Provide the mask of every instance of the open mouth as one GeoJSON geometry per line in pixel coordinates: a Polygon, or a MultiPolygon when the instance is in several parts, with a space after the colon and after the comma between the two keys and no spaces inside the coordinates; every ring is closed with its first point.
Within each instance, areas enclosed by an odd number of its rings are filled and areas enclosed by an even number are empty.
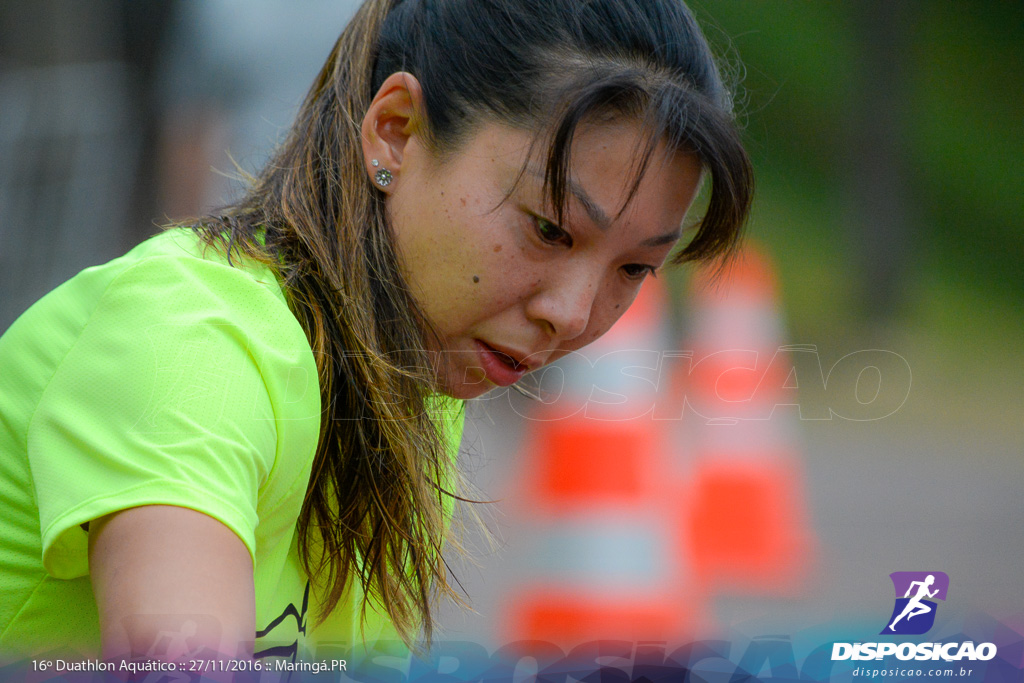
{"type": "Polygon", "coordinates": [[[496,358],[500,362],[513,371],[524,371],[528,368],[511,356],[484,343],[484,345],[496,358]]]}
{"type": "Polygon", "coordinates": [[[489,380],[498,386],[508,386],[518,381],[530,368],[524,363],[506,352],[499,350],[480,340],[475,340],[479,351],[483,371],[489,380]]]}

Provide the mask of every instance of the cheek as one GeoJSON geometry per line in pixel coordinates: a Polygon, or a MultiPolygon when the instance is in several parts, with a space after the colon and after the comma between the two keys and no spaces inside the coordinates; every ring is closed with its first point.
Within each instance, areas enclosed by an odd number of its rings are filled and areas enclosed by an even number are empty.
{"type": "Polygon", "coordinates": [[[584,345],[589,344],[598,339],[608,332],[621,317],[618,311],[613,311],[604,306],[600,312],[595,310],[591,323],[583,335],[581,341],[584,345]]]}
{"type": "Polygon", "coordinates": [[[524,246],[513,228],[501,224],[482,227],[478,243],[473,248],[473,254],[470,258],[475,276],[480,280],[474,283],[474,293],[479,300],[485,301],[496,310],[508,308],[522,302],[537,288],[542,280],[542,274],[538,272],[538,266],[529,258],[524,246]]]}
{"type": "Polygon", "coordinates": [[[481,233],[448,245],[442,262],[422,267],[423,276],[419,278],[420,290],[426,304],[426,312],[440,333],[447,335],[460,335],[476,324],[500,316],[522,304],[539,283],[540,279],[520,253],[515,241],[481,229],[481,233]]]}
{"type": "MultiPolygon", "coordinates": [[[[605,291],[596,299],[586,330],[579,336],[563,347],[567,351],[575,351],[592,343],[606,334],[626,313],[636,297],[636,290],[623,293],[621,289],[616,292],[605,291]]],[[[614,290],[616,288],[612,287],[608,289],[614,290]]]]}

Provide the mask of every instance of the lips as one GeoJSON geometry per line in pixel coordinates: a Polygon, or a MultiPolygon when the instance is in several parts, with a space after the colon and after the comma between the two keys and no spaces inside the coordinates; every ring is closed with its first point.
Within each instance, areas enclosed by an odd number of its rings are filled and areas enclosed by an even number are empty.
{"type": "Polygon", "coordinates": [[[529,366],[523,363],[522,359],[505,350],[501,350],[479,340],[474,340],[480,357],[482,368],[488,380],[498,386],[509,386],[518,381],[530,370],[529,366]]]}

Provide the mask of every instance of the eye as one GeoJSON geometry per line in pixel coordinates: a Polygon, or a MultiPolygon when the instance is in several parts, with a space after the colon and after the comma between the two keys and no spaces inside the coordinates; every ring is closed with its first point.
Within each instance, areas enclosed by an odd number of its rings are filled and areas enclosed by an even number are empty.
{"type": "Polygon", "coordinates": [[[560,245],[570,247],[574,244],[570,234],[552,222],[541,217],[531,214],[531,218],[534,224],[536,232],[540,239],[546,243],[560,245]]]}
{"type": "Polygon", "coordinates": [[[648,274],[655,278],[657,275],[657,270],[655,266],[653,266],[642,264],[627,264],[621,267],[621,269],[624,274],[628,279],[637,280],[643,280],[648,274]]]}

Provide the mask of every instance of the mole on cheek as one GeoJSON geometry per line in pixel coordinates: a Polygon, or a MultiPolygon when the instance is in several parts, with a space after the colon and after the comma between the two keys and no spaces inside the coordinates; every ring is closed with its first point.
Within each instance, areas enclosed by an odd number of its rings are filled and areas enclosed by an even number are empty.
{"type": "Polygon", "coordinates": [[[503,246],[499,244],[494,246],[493,251],[495,253],[497,253],[501,251],[503,247],[503,246]]]}
{"type": "Polygon", "coordinates": [[[475,275],[474,275],[472,279],[474,283],[479,283],[480,281],[480,280],[479,276],[475,275]]]}

